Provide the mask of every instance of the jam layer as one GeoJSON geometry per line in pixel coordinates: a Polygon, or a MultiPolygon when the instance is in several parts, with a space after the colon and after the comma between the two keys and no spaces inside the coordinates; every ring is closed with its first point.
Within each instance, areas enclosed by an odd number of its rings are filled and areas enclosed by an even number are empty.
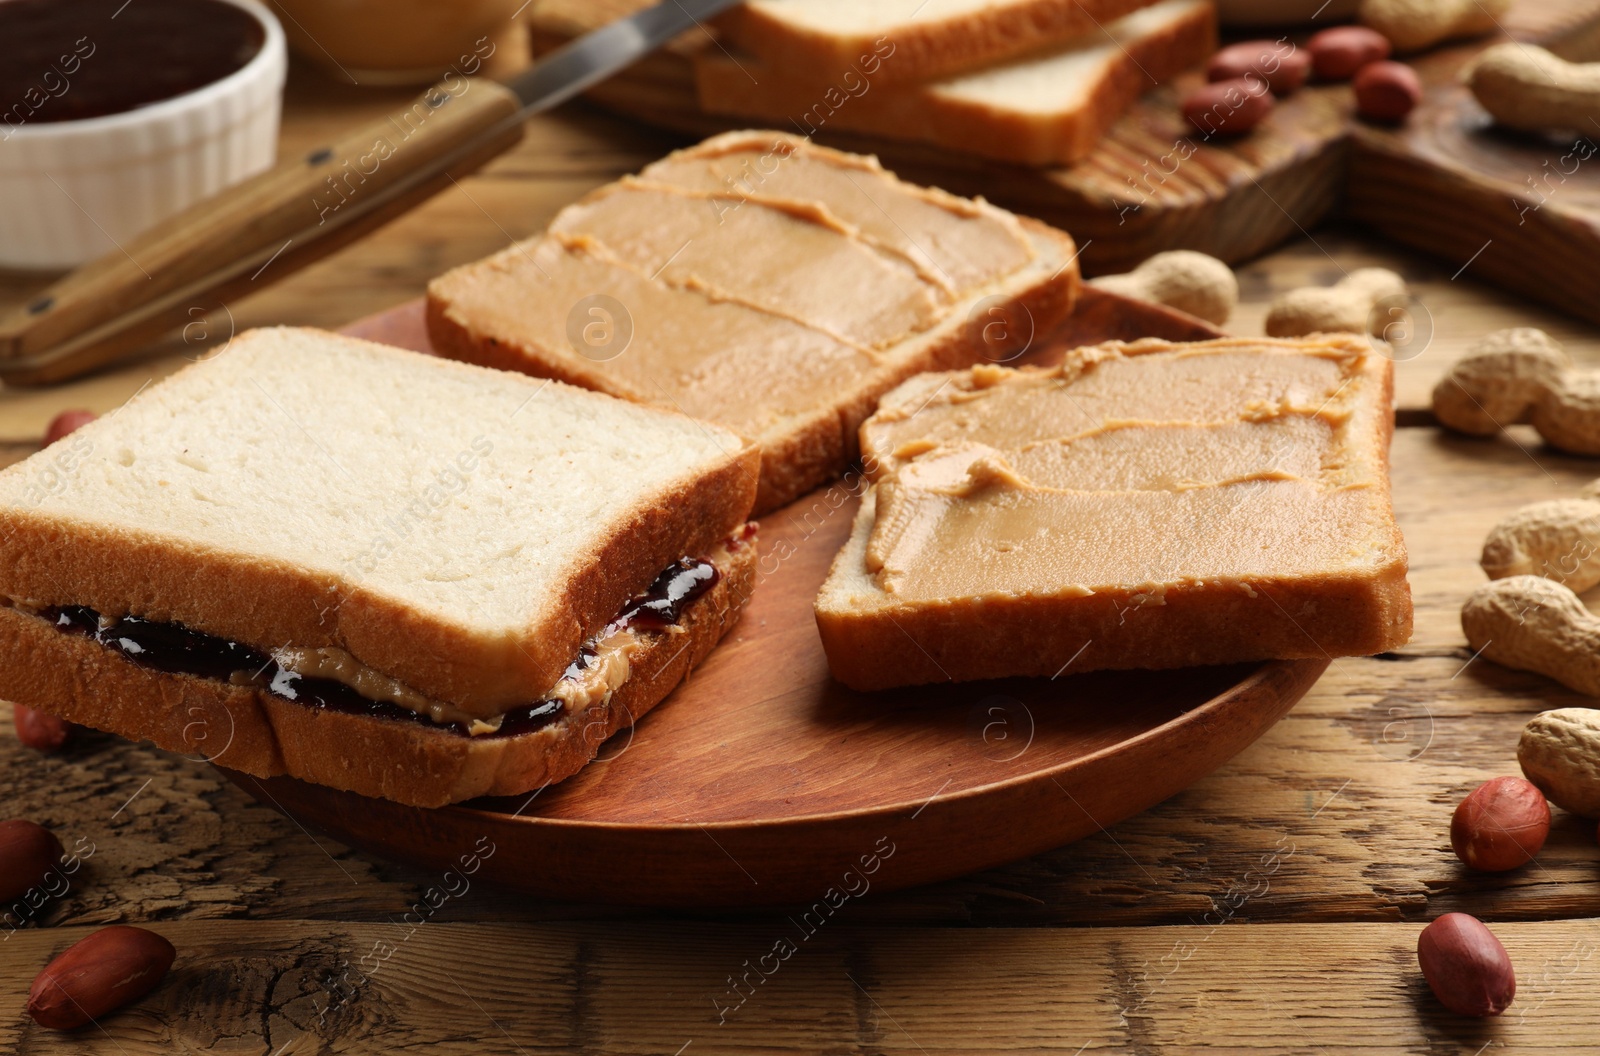
{"type": "MultiPolygon", "coordinates": [[[[60,606],[40,611],[60,631],[88,637],[133,663],[157,671],[258,686],[283,699],[333,711],[412,723],[462,735],[470,734],[465,723],[436,723],[423,714],[390,702],[366,698],[340,680],[302,676],[281,666],[271,655],[238,642],[186,628],[179,624],[153,621],[134,616],[104,617],[86,606],[60,606]]],[[[705,560],[684,558],[665,569],[645,592],[632,598],[598,636],[585,643],[562,679],[577,680],[597,658],[595,643],[618,632],[659,634],[678,624],[686,607],[713,587],[720,576],[715,566],[705,560]]],[[[508,737],[533,732],[556,721],[567,709],[561,699],[542,699],[508,709],[496,731],[481,736],[508,737]]]]}

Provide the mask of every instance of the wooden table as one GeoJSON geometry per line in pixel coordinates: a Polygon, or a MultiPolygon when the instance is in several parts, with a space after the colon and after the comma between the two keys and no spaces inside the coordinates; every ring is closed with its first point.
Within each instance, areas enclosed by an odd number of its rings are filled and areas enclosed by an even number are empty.
{"type": "MultiPolygon", "coordinates": [[[[1593,824],[1561,814],[1538,863],[1501,877],[1469,874],[1448,849],[1448,817],[1462,794],[1491,775],[1516,773],[1516,735],[1531,714],[1590,702],[1543,679],[1471,661],[1456,620],[1462,597],[1483,578],[1475,562],[1486,528],[1522,503],[1568,495],[1600,472],[1600,462],[1554,454],[1525,429],[1496,442],[1442,435],[1425,413],[1432,381],[1481,333],[1515,324],[1545,327],[1585,359],[1600,364],[1600,334],[1369,238],[1329,226],[1241,270],[1245,300],[1230,329],[1254,334],[1274,293],[1374,263],[1402,270],[1433,317],[1432,342],[1399,365],[1400,423],[1393,448],[1395,501],[1411,554],[1418,620],[1412,644],[1383,658],[1340,659],[1290,716],[1223,770],[1157,808],[1076,845],[974,876],[900,894],[852,898],[808,938],[785,912],[680,914],[595,907],[582,897],[548,904],[370,858],[318,837],[253,802],[203,763],[90,733],[62,756],[37,756],[0,731],[0,816],[33,818],[92,852],[70,891],[38,926],[0,929],[0,1051],[38,1053],[246,1052],[268,1054],[421,1050],[444,1053],[972,1052],[1481,1052],[1500,1048],[1593,1051],[1599,998],[1600,855],[1593,824]],[[147,923],[176,942],[180,961],[161,990],[95,1029],[64,1037],[35,1027],[21,1010],[30,980],[52,953],[106,922],[147,923]],[[1413,953],[1421,924],[1454,909],[1488,920],[1517,963],[1517,1004],[1495,1022],[1459,1021],[1430,999],[1413,953]],[[783,940],[796,947],[788,958],[760,960],[783,940]]],[[[679,145],[674,140],[576,105],[533,122],[522,148],[390,228],[275,287],[211,313],[211,336],[269,322],[335,326],[420,293],[428,277],[538,230],[561,205],[679,145]]],[[[19,458],[60,408],[110,408],[199,348],[197,331],[152,361],[56,390],[0,392],[0,443],[19,458]]],[[[290,154],[395,104],[400,93],[341,87],[300,66],[292,72],[282,147],[290,154]]],[[[0,280],[0,299],[12,304],[42,282],[0,280]]]]}

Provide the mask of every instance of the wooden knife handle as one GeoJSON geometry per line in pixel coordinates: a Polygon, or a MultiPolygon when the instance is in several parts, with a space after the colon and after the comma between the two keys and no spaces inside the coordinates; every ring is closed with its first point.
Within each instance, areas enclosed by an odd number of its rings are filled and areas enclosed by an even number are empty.
{"type": "Polygon", "coordinates": [[[0,377],[14,383],[60,380],[121,356],[140,342],[184,322],[186,309],[203,296],[254,291],[333,251],[449,185],[450,175],[469,172],[513,146],[522,137],[521,102],[509,89],[486,79],[453,77],[429,89],[408,106],[383,119],[202,201],[67,275],[0,322],[0,377]]]}

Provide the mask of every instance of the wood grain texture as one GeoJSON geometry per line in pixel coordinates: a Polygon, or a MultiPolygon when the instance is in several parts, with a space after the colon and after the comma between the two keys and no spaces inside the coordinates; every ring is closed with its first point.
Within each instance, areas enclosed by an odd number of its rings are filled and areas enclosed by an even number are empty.
{"type": "MultiPolygon", "coordinates": [[[[1474,273],[1494,285],[1529,296],[1591,321],[1600,321],[1600,278],[1593,265],[1600,251],[1600,126],[1580,128],[1576,134],[1533,135],[1498,129],[1461,82],[1463,69],[1479,51],[1479,45],[1443,49],[1411,60],[1429,89],[1424,104],[1398,129],[1362,124],[1354,129],[1347,187],[1347,214],[1384,235],[1474,273]]],[[[1592,2],[1522,4],[1515,9],[1506,31],[1515,39],[1550,43],[1574,61],[1600,59],[1600,14],[1592,2]]]]}
{"type": "MultiPolygon", "coordinates": [[[[223,1052],[411,1052],[476,1054],[875,1053],[1462,1053],[1490,1050],[1592,1052],[1592,992],[1599,973],[1600,922],[1502,924],[1495,929],[1519,972],[1517,1001],[1500,1018],[1478,1022],[1451,1016],[1431,997],[1415,963],[1416,924],[1240,926],[1223,918],[1191,927],[1033,930],[862,929],[849,901],[813,929],[780,916],[743,926],[465,925],[429,921],[419,914],[390,923],[329,926],[321,922],[174,924],[160,927],[180,956],[165,985],[135,1005],[71,1035],[54,1034],[16,1016],[0,1020],[0,1045],[17,1054],[223,1052]]],[[[61,928],[17,938],[0,967],[0,1004],[16,1007],[39,964],[82,931],[61,928]]]]}

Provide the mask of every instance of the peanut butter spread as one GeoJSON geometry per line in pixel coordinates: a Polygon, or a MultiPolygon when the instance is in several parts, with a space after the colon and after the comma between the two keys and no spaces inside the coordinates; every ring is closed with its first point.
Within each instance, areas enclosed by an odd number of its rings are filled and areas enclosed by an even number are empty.
{"type": "Polygon", "coordinates": [[[844,154],[774,133],[752,133],[681,151],[561,211],[544,237],[492,257],[474,276],[471,326],[500,340],[562,353],[581,367],[603,366],[592,383],[624,397],[671,406],[754,436],[782,419],[832,404],[840,390],[883,366],[888,350],[940,325],[980,295],[1035,262],[1036,248],[1016,218],[986,204],[901,182],[868,158],[844,154]],[[528,311],[530,296],[561,311],[528,311]]]}
{"type": "Polygon", "coordinates": [[[428,698],[401,682],[361,663],[345,650],[331,647],[311,648],[288,646],[273,652],[273,658],[281,668],[302,676],[329,679],[343,683],[367,699],[393,703],[441,723],[464,722],[470,725],[484,721],[449,704],[428,698]]]}
{"type": "MultiPolygon", "coordinates": [[[[463,723],[473,735],[496,731],[503,716],[498,714],[485,717],[470,714],[449,703],[428,698],[408,686],[361,663],[341,648],[286,648],[274,651],[273,658],[279,666],[303,676],[330,679],[343,683],[367,699],[393,703],[439,723],[463,723]]],[[[562,679],[543,695],[543,699],[564,701],[572,713],[580,712],[597,703],[603,703],[630,677],[632,657],[645,645],[642,636],[633,630],[614,630],[588,645],[593,654],[584,666],[573,665],[562,679]]],[[[682,633],[681,628],[673,627],[666,633],[682,633]]]]}
{"type": "MultiPolygon", "coordinates": [[[[504,714],[473,715],[450,703],[433,699],[360,662],[343,649],[286,647],[271,654],[279,667],[302,676],[329,679],[342,683],[369,700],[390,702],[441,724],[460,723],[474,736],[494,732],[499,728],[504,714]]],[[[631,659],[646,644],[640,633],[629,629],[608,629],[603,636],[586,644],[592,654],[582,666],[575,663],[555,685],[542,695],[542,699],[564,701],[570,713],[577,714],[597,703],[604,703],[631,675],[631,659]]],[[[260,678],[245,674],[231,680],[240,684],[262,684],[260,678]]],[[[682,633],[682,628],[672,627],[665,633],[682,633]]]]}
{"type": "Polygon", "coordinates": [[[741,304],[790,321],[811,325],[836,339],[865,348],[882,348],[930,327],[940,318],[941,292],[901,258],[877,251],[816,203],[796,199],[750,201],[625,180],[585,202],[563,211],[549,229],[557,236],[585,236],[592,251],[677,288],[699,291],[712,300],[741,304]],[[730,254],[730,242],[744,251],[730,254]]]}
{"type": "Polygon", "coordinates": [[[1168,585],[1204,583],[1249,591],[1248,580],[1378,565],[1389,556],[1370,528],[1389,519],[1374,387],[1378,382],[1366,346],[1353,338],[1321,342],[1210,342],[1176,348],[1157,341],[1077,350],[1059,369],[1015,371],[986,365],[956,374],[926,375],[893,392],[863,430],[863,458],[876,480],[874,522],[866,547],[866,570],[882,591],[904,602],[1004,594],[1082,596],[1110,590],[1160,592],[1168,585]]]}
{"type": "Polygon", "coordinates": [[[867,243],[909,261],[950,295],[958,295],[1016,271],[1032,258],[1013,217],[985,208],[979,203],[931,189],[910,188],[882,170],[871,159],[810,146],[781,159],[769,159],[770,147],[757,140],[672,155],[644,169],[641,179],[706,192],[746,195],[757,201],[815,201],[867,243]]]}

